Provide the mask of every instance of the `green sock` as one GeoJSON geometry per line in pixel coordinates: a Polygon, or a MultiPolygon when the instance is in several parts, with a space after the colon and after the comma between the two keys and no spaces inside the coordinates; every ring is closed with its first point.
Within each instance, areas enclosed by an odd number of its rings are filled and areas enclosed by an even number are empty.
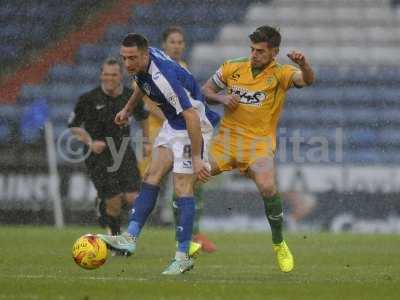
{"type": "Polygon", "coordinates": [[[280,244],[283,240],[282,232],[283,218],[282,200],[280,194],[277,193],[273,196],[269,198],[263,197],[264,204],[266,216],[270,225],[272,234],[272,240],[274,244],[280,244]]]}
{"type": "Polygon", "coordinates": [[[199,233],[199,225],[200,219],[202,215],[203,210],[203,206],[202,189],[201,185],[199,185],[195,187],[194,192],[194,196],[196,200],[195,209],[195,217],[193,227],[193,235],[195,235],[199,233]]]}

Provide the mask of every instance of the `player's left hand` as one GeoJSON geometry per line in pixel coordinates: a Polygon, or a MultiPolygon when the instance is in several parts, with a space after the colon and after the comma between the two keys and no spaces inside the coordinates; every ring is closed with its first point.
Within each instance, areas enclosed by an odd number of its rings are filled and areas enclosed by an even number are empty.
{"type": "Polygon", "coordinates": [[[287,54],[288,57],[295,63],[300,66],[300,67],[305,65],[306,63],[306,59],[304,55],[301,52],[297,51],[294,50],[287,54]]]}
{"type": "Polygon", "coordinates": [[[209,167],[201,158],[194,158],[192,159],[193,165],[193,169],[194,173],[198,180],[204,183],[206,183],[209,179],[211,176],[210,172],[209,167]]]}

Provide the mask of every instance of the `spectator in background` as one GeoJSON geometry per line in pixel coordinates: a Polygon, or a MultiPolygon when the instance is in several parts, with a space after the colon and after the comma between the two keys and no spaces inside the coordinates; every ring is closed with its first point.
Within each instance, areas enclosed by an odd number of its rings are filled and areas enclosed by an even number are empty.
{"type": "MultiPolygon", "coordinates": [[[[99,201],[100,224],[108,228],[109,233],[116,235],[120,233],[121,219],[121,212],[124,205],[131,206],[139,191],[141,179],[135,154],[130,145],[130,126],[120,127],[114,123],[115,116],[126,104],[133,93],[132,89],[124,87],[122,83],[123,75],[123,67],[119,61],[113,58],[108,58],[101,66],[101,85],[86,93],[81,96],[69,120],[69,126],[73,134],[85,145],[86,151],[90,151],[90,155],[85,160],[88,174],[97,190],[99,201]],[[116,162],[111,152],[112,148],[118,152],[123,149],[128,141],[127,149],[123,153],[122,161],[117,170],[110,169],[116,162]]],[[[142,101],[135,109],[134,114],[135,120],[140,121],[143,129],[143,135],[147,138],[147,121],[148,113],[145,109],[142,101]]]]}

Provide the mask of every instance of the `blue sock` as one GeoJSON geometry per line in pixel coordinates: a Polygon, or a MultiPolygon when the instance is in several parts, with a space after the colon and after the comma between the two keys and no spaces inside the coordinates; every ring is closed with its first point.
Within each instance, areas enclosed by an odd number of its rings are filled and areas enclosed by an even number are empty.
{"type": "Polygon", "coordinates": [[[195,216],[195,201],[194,197],[181,197],[177,198],[175,202],[178,208],[178,217],[176,231],[176,235],[178,242],[178,251],[181,252],[188,253],[192,236],[193,225],[195,216]]]}
{"type": "Polygon", "coordinates": [[[141,189],[140,193],[133,205],[129,219],[128,232],[131,235],[138,238],[141,230],[151,212],[152,212],[155,206],[157,199],[159,190],[159,186],[151,185],[153,184],[143,183],[141,189]]]}

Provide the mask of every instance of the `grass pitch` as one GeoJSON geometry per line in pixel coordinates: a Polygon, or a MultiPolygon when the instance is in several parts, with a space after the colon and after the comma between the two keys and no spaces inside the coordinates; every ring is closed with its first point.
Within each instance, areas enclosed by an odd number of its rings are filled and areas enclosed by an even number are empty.
{"type": "Polygon", "coordinates": [[[78,227],[70,227],[64,230],[58,230],[48,227],[10,227],[0,226],[0,299],[36,300],[49,299],[53,300],[142,299],[294,299],[397,299],[400,292],[400,237],[392,235],[307,234],[288,235],[287,240],[296,260],[295,270],[289,274],[284,274],[279,271],[271,248],[270,235],[260,233],[217,233],[208,235],[217,243],[218,252],[211,254],[203,254],[197,259],[194,270],[179,277],[165,277],[160,274],[174,254],[174,239],[172,230],[144,230],[136,254],[129,258],[109,257],[105,265],[99,269],[90,271],[79,268],[71,259],[71,248],[74,241],[80,236],[86,233],[100,231],[96,228],[78,227]]]}

